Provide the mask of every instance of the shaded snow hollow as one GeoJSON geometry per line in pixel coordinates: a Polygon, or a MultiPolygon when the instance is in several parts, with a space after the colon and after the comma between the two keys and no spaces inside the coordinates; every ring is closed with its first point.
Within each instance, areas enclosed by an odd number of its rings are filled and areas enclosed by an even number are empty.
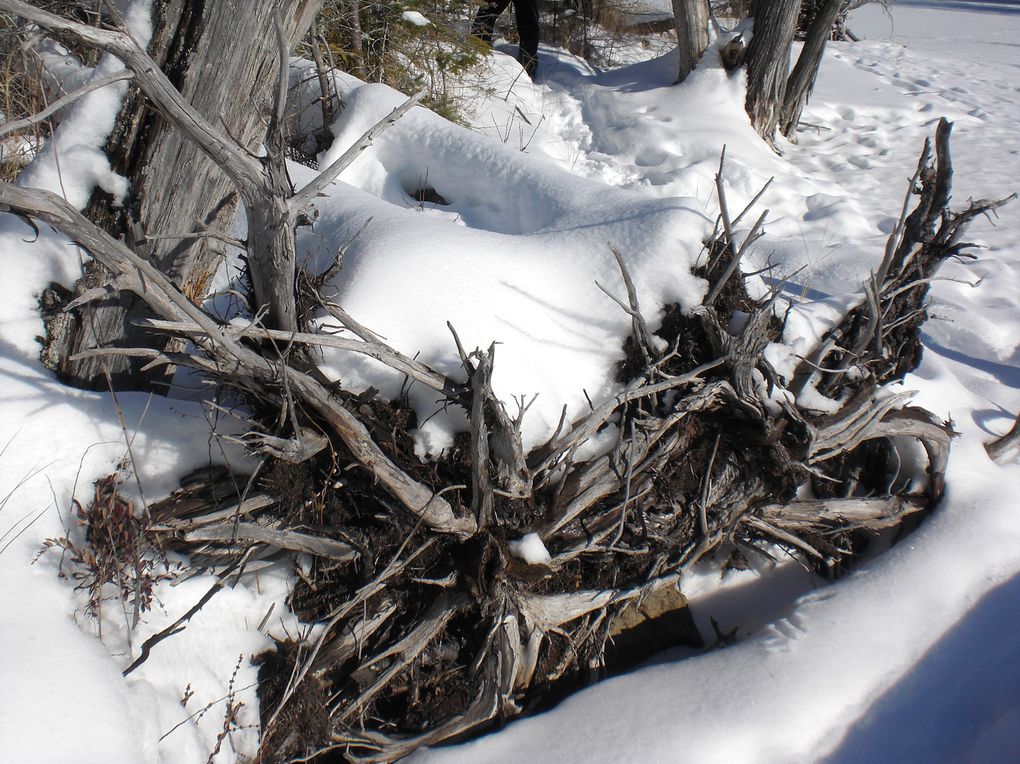
{"type": "MultiPolygon", "coordinates": [[[[634,276],[643,308],[654,324],[665,302],[697,303],[705,286],[689,274],[717,210],[712,179],[724,144],[731,207],[740,208],[773,176],[777,179],[761,202],[772,222],[747,267],[771,265],[792,301],[808,300],[791,323],[786,343],[797,351],[819,332],[879,256],[923,140],[942,113],[956,120],[957,205],[968,197],[1008,194],[1019,176],[1017,14],[941,10],[920,6],[858,12],[852,26],[872,41],[830,45],[798,144],[777,158],[756,139],[742,111],[742,79],[726,77],[711,56],[684,86],[672,87],[674,64],[669,55],[600,74],[561,51],[542,46],[539,84],[529,83],[512,57],[497,51],[478,82],[464,84],[470,132],[417,108],[378,140],[318,203],[318,220],[301,238],[303,254],[321,266],[364,226],[345,254],[337,298],[352,315],[399,347],[453,374],[458,366],[447,320],[469,348],[497,344],[494,385],[503,399],[540,394],[525,422],[529,444],[546,437],[565,403],[572,414],[608,393],[629,320],[598,286],[623,294],[610,246],[619,248],[634,276]],[[423,186],[435,189],[449,204],[416,201],[423,186]]],[[[1016,653],[1020,470],[1015,456],[998,467],[987,460],[980,442],[1007,429],[1020,403],[1019,211],[1006,207],[998,226],[977,225],[971,235],[987,247],[976,264],[946,268],[951,279],[983,282],[976,289],[953,280],[936,284],[924,363],[905,385],[961,432],[950,465],[946,501],[918,533],[836,585],[823,587],[790,565],[720,577],[716,570],[698,571],[683,582],[699,624],[737,630],[738,644],[694,657],[679,653],[575,696],[554,710],[469,744],[419,755],[424,761],[549,762],[613,761],[1010,760],[1020,755],[1014,731],[1020,714],[1016,653]]],[[[244,725],[257,720],[250,655],[302,627],[286,617],[287,571],[264,571],[221,593],[126,681],[120,674],[142,641],[190,608],[212,582],[206,575],[157,590],[159,604],[128,642],[123,616],[108,611],[101,643],[50,554],[30,565],[43,539],[61,534],[72,496],[88,497],[90,482],[130,455],[147,498],[164,495],[181,474],[209,460],[240,460],[209,435],[207,416],[197,404],[126,394],[117,397],[131,440],[129,455],[111,396],[66,389],[38,365],[36,296],[50,280],[73,282],[81,253],[46,229],[36,243],[21,220],[0,215],[0,246],[8,275],[0,285],[0,390],[6,415],[0,424],[0,611],[0,761],[198,762],[214,748],[232,675],[244,725]]],[[[82,204],[92,183],[121,188],[95,153],[114,103],[101,92],[74,109],[56,141],[61,174],[41,163],[31,176],[82,204]]],[[[341,77],[348,92],[328,161],[402,99],[390,90],[341,77]]],[[[325,370],[352,385],[374,384],[393,394],[401,381],[372,363],[330,353],[325,370]]],[[[442,449],[457,420],[435,416],[417,437],[422,451],[442,449]]],[[[258,735],[250,728],[231,735],[214,761],[228,762],[253,753],[258,735]]],[[[412,401],[425,418],[435,405],[430,395],[412,388],[412,401]]],[[[773,358],[781,366],[790,351],[775,347],[773,358]]]]}

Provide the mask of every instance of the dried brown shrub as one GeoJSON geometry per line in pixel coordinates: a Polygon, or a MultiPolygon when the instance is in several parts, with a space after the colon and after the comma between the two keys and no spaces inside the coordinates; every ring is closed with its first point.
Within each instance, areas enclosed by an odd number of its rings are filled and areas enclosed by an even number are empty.
{"type": "Polygon", "coordinates": [[[133,502],[118,490],[120,476],[114,473],[95,481],[92,499],[86,507],[78,499],[73,500],[75,526],[62,537],[47,539],[44,547],[61,549],[61,575],[76,581],[76,588],[87,594],[86,614],[97,621],[102,632],[102,608],[105,600],[119,598],[132,612],[132,626],[137,622],[139,615],[152,607],[156,584],[176,577],[179,566],[171,563],[162,545],[151,531],[147,516],[136,512],[133,502]]]}

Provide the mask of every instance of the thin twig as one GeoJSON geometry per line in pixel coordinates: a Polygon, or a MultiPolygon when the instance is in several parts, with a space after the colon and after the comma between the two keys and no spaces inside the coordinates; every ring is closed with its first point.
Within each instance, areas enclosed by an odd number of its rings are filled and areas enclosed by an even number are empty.
{"type": "Polygon", "coordinates": [[[6,122],[0,125],[0,138],[44,121],[56,111],[90,93],[108,85],[133,79],[135,74],[128,70],[123,70],[118,73],[89,82],[80,88],[52,102],[39,112],[26,118],[6,122]]]}
{"type": "Polygon", "coordinates": [[[314,202],[315,198],[325,190],[377,137],[396,122],[422,99],[425,94],[424,90],[412,96],[369,129],[349,148],[343,154],[306,186],[292,196],[288,202],[291,211],[295,214],[302,211],[314,202]]]}

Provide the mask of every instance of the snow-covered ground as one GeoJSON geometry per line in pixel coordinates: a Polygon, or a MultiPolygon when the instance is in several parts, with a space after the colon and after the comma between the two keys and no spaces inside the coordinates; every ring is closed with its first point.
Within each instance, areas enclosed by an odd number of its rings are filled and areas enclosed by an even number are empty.
{"type": "MultiPolygon", "coordinates": [[[[851,292],[879,258],[924,139],[942,114],[955,121],[956,202],[1020,191],[1020,16],[1014,3],[903,3],[889,16],[871,6],[855,13],[851,26],[864,42],[831,45],[797,143],[777,157],[756,138],[743,112],[740,79],[727,79],[712,56],[679,88],[669,55],[599,74],[563,52],[542,47],[540,83],[531,85],[508,56],[497,53],[468,115],[474,134],[415,110],[365,153],[319,205],[319,219],[302,242],[308,257],[323,257],[366,224],[345,256],[339,298],[349,312],[396,345],[448,371],[458,366],[446,323],[451,320],[468,347],[499,341],[494,386],[502,396],[541,394],[526,421],[531,443],[549,434],[564,403],[577,410],[611,390],[608,380],[630,322],[594,284],[621,289],[610,245],[625,255],[650,317],[667,301],[696,302],[703,287],[688,273],[716,210],[713,179],[724,144],[731,206],[742,207],[771,176],[777,178],[761,202],[771,221],[751,265],[775,264],[777,278],[798,272],[787,291],[815,299],[851,292]],[[450,204],[415,203],[413,192],[427,184],[450,204]]],[[[970,232],[984,247],[976,264],[948,266],[935,290],[923,365],[907,382],[921,404],[954,421],[957,431],[945,502],[917,533],[835,585],[814,581],[794,566],[720,579],[710,572],[683,582],[700,624],[712,617],[742,638],[733,646],[696,656],[677,654],[581,693],[549,712],[463,746],[420,754],[425,761],[1005,761],[1020,758],[1020,467],[1014,454],[998,467],[986,458],[981,443],[1007,430],[1020,404],[1020,203],[970,232]]],[[[51,552],[36,559],[43,539],[63,534],[72,496],[87,498],[92,481],[127,460],[147,499],[166,494],[181,473],[224,455],[199,405],[132,394],[112,397],[66,389],[38,364],[36,296],[50,280],[74,281],[79,254],[46,230],[37,243],[20,219],[1,216],[0,241],[7,277],[0,284],[0,448],[0,570],[0,762],[204,762],[215,746],[232,680],[245,725],[257,721],[250,656],[271,643],[257,627],[273,602],[277,607],[263,631],[277,636],[300,627],[282,618],[288,573],[265,571],[220,594],[126,681],[120,674],[140,642],[192,606],[211,583],[205,576],[158,589],[160,604],[128,639],[124,617],[108,613],[100,643],[51,552]]],[[[334,156],[401,99],[386,88],[348,82],[347,109],[335,126],[334,156]]],[[[336,354],[326,367],[350,384],[400,385],[377,368],[336,354]]],[[[435,416],[417,437],[422,453],[443,448],[456,419],[435,416]]],[[[255,729],[233,733],[214,760],[225,763],[253,750],[255,729]]],[[[87,121],[103,106],[84,104],[76,118],[87,121]]],[[[104,178],[104,167],[89,165],[81,177],[104,178]]],[[[427,415],[431,395],[413,401],[427,415]]]]}

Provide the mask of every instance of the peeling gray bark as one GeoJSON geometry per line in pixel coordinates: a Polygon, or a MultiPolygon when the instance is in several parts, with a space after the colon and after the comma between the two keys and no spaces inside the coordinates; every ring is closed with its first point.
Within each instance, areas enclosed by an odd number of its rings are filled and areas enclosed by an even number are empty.
{"type": "Polygon", "coordinates": [[[709,0],[672,0],[674,19],[678,45],[678,70],[677,83],[682,82],[695,68],[708,46],[709,0]]]}
{"type": "Polygon", "coordinates": [[[779,126],[782,133],[790,140],[794,140],[801,114],[812,92],[820,63],[828,40],[841,8],[844,4],[844,0],[826,0],[807,32],[801,53],[787,83],[779,126]]]}
{"type": "MultiPolygon", "coordinates": [[[[156,111],[138,88],[131,88],[106,147],[114,169],[131,180],[130,196],[123,208],[115,207],[107,194],[95,193],[86,214],[114,236],[122,236],[164,273],[193,301],[201,301],[226,250],[226,244],[214,237],[184,238],[146,238],[198,232],[202,226],[221,231],[229,230],[239,203],[237,191],[222,169],[156,111]]],[[[281,15],[288,44],[292,45],[307,29],[321,5],[321,0],[198,0],[157,0],[154,5],[154,35],[147,50],[169,79],[197,111],[252,152],[257,150],[266,133],[266,119],[279,65],[273,17],[281,15]]],[[[132,359],[91,356],[74,362],[67,359],[79,351],[98,346],[142,344],[140,332],[131,322],[149,314],[136,298],[112,297],[92,306],[84,306],[66,326],[71,336],[52,339],[58,346],[68,348],[54,370],[73,385],[104,390],[108,383],[103,369],[108,367],[115,389],[147,388],[153,378],[140,374],[132,359]]],[[[99,286],[109,278],[101,266],[89,262],[84,279],[75,287],[78,293],[99,286]]]]}
{"type": "Polygon", "coordinates": [[[767,141],[774,146],[774,137],[779,121],[790,64],[790,49],[793,39],[801,0],[752,0],[751,15],[754,19],[753,35],[747,53],[747,91],[746,110],[756,131],[767,141]]]}

